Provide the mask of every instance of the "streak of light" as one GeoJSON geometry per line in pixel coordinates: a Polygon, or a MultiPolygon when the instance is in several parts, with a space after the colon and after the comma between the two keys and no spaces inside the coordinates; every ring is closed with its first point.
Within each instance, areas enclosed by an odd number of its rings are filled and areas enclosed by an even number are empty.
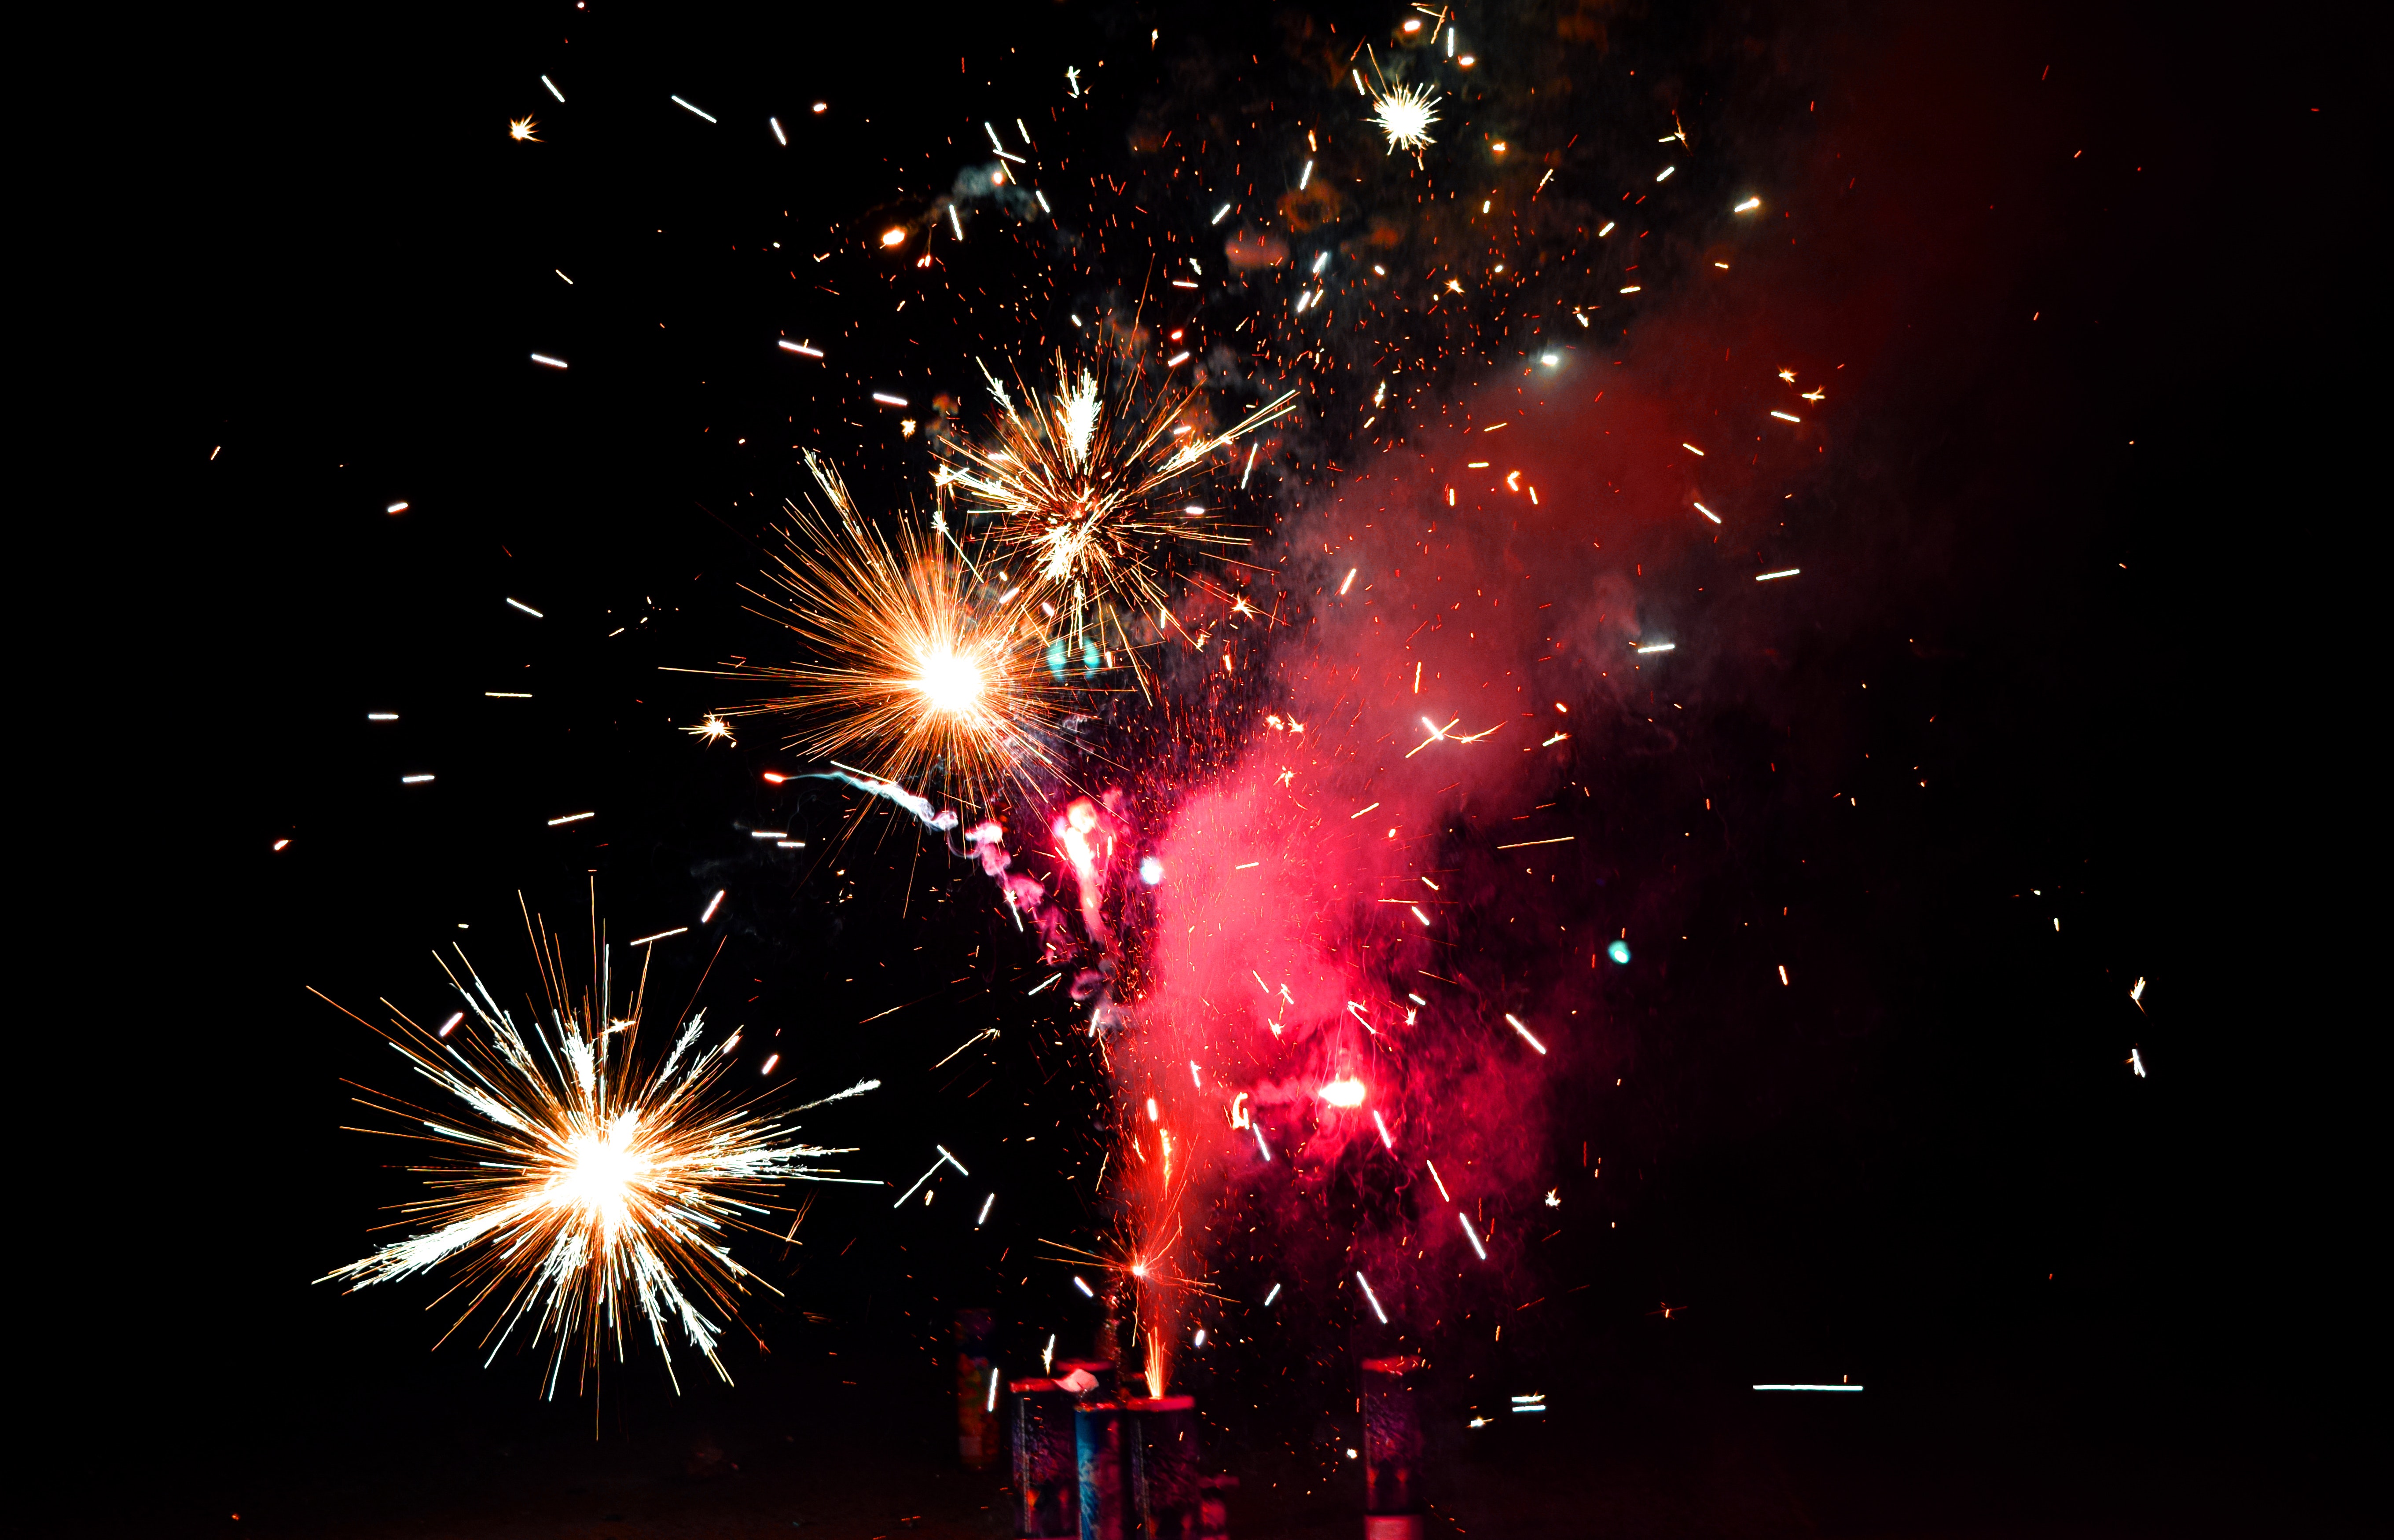
{"type": "Polygon", "coordinates": [[[1372,1111],[1373,1119],[1386,1148],[1393,1152],[1393,1139],[1380,1112],[1376,1108],[1372,1111]]]}
{"type": "Polygon", "coordinates": [[[1664,652],[1676,650],[1676,643],[1659,642],[1638,646],[1636,651],[1641,654],[1664,652]]]}
{"type": "Polygon", "coordinates": [[[779,122],[777,117],[769,117],[769,125],[778,142],[784,147],[789,143],[785,133],[779,122]]]}
{"type": "Polygon", "coordinates": [[[1350,814],[1350,821],[1357,819],[1383,805],[1378,801],[1366,806],[1350,814]]]}
{"type": "Polygon", "coordinates": [[[1508,1013],[1504,1018],[1521,1037],[1532,1046],[1540,1055],[1545,1056],[1548,1050],[1529,1030],[1522,1022],[1508,1013]]]}
{"type": "Polygon", "coordinates": [[[824,356],[822,351],[804,343],[793,342],[785,338],[778,341],[778,347],[784,350],[804,356],[820,359],[824,356]]]}
{"type": "Polygon", "coordinates": [[[1667,166],[1656,176],[1655,181],[1659,183],[1668,178],[1676,171],[1676,166],[1667,166]]]}
{"type": "Polygon", "coordinates": [[[1780,981],[1783,986],[1788,986],[1790,982],[1787,971],[1784,964],[1777,965],[1777,970],[1780,981]]]}
{"type": "Polygon", "coordinates": [[[1358,1270],[1354,1275],[1361,1286],[1366,1298],[1376,1316],[1383,1324],[1387,1324],[1388,1319],[1370,1285],[1368,1280],[1361,1271],[1358,1270]]]}
{"type": "Polygon", "coordinates": [[[1072,1282],[1085,1296],[1093,1298],[1095,1297],[1094,1292],[1085,1281],[1077,1275],[1072,1275],[1072,1282]]]}
{"type": "Polygon", "coordinates": [[[777,1065],[780,1057],[779,1052],[770,1053],[760,1067],[759,1075],[770,1075],[777,1065]]]}
{"type": "Polygon", "coordinates": [[[1241,485],[1242,489],[1245,488],[1260,447],[1260,443],[1251,444],[1250,454],[1242,475],[1241,485]]]}
{"type": "Polygon", "coordinates": [[[1002,1372],[993,1370],[988,1400],[985,1409],[985,1413],[993,1413],[1003,1379],[1002,1372]]]}
{"type": "Polygon", "coordinates": [[[1227,202],[1217,212],[1208,224],[1218,225],[1231,212],[1232,204],[1227,202]]]}
{"type": "Polygon", "coordinates": [[[2142,1012],[2141,999],[2146,984],[2145,978],[2139,975],[2129,992],[2129,997],[2142,1012]]]}
{"type": "Polygon", "coordinates": [[[975,1229],[980,1228],[985,1222],[993,1205],[995,1193],[992,1191],[987,1197],[975,1221],[975,1229]]]}
{"type": "Polygon", "coordinates": [[[1616,223],[1612,221],[1607,221],[1598,233],[1599,238],[1609,235],[1612,230],[1616,228],[1616,223]]]}
{"type": "Polygon", "coordinates": [[[271,847],[272,850],[279,852],[290,845],[292,841],[287,837],[276,839],[271,847]]]}
{"type": "Polygon", "coordinates": [[[1572,841],[1577,836],[1557,836],[1553,837],[1497,846],[1498,849],[1509,849],[1572,841]]]}
{"type": "Polygon", "coordinates": [[[1434,1162],[1426,1162],[1426,1167],[1440,1191],[1442,1201],[1453,1202],[1451,1195],[1443,1185],[1442,1179],[1436,1171],[1434,1162]]]}
{"type": "Polygon", "coordinates": [[[1056,1334],[1051,1334],[1043,1351],[1043,1375],[1050,1373],[1052,1369],[1054,1349],[1057,1339],[1056,1334]]]}
{"type": "Polygon", "coordinates": [[[1028,992],[1028,995],[1034,995],[1056,983],[1061,977],[1060,972],[1053,975],[1028,992]]]}
{"type": "Polygon", "coordinates": [[[535,618],[545,618],[543,612],[510,597],[505,600],[507,604],[535,618]]]}
{"type": "Polygon", "coordinates": [[[428,773],[403,775],[401,779],[402,784],[415,784],[432,783],[435,779],[435,775],[428,773]]]}
{"type": "Polygon", "coordinates": [[[1342,597],[1348,593],[1351,587],[1359,570],[1351,567],[1349,572],[1346,576],[1338,591],[1338,595],[1342,597]]]}
{"type": "Polygon", "coordinates": [[[787,833],[783,831],[752,830],[752,838],[779,840],[788,837],[787,833]]]}
{"type": "Polygon", "coordinates": [[[568,823],[587,820],[595,817],[595,811],[585,811],[577,813],[552,818],[546,821],[547,826],[554,827],[568,823]]]}
{"type": "Polygon", "coordinates": [[[394,515],[406,511],[411,506],[408,501],[402,500],[388,505],[385,512],[394,515]]]}
{"type": "Polygon", "coordinates": [[[956,205],[953,202],[948,205],[947,212],[956,239],[963,240],[960,219],[956,205]]]}
{"type": "Polygon", "coordinates": [[[1800,573],[1800,569],[1786,569],[1757,574],[1756,581],[1767,581],[1796,575],[1800,573]]]}
{"type": "Polygon", "coordinates": [[[1751,212],[1760,206],[1760,201],[1758,197],[1752,197],[1733,206],[1733,212],[1742,213],[1751,212]]]}
{"type": "Polygon", "coordinates": [[[529,355],[532,361],[540,365],[564,371],[569,368],[569,364],[564,361],[554,357],[534,352],[529,355]]]}
{"type": "Polygon", "coordinates": [[[367,713],[367,720],[372,721],[395,721],[400,719],[398,714],[387,712],[367,713]]]}
{"type": "Polygon", "coordinates": [[[2125,1062],[2132,1068],[2138,1078],[2147,1078],[2147,1073],[2139,1047],[2132,1046],[2131,1054],[2125,1062]]]}
{"type": "Polygon", "coordinates": [[[1249,1126],[1260,1153],[1265,1162],[1269,1163],[1273,1158],[1272,1153],[1266,1140],[1259,1122],[1252,1122],[1249,1126]]]}
{"type": "Polygon", "coordinates": [[[1802,418],[1775,409],[1769,415],[1775,418],[1792,423],[1800,423],[1802,418]]]}
{"type": "Polygon", "coordinates": [[[484,691],[485,698],[503,699],[529,699],[533,698],[531,692],[499,691],[484,691]]]}
{"type": "Polygon", "coordinates": [[[1722,522],[1721,519],[1701,502],[1693,502],[1692,506],[1717,525],[1722,522]]]}
{"type": "Polygon", "coordinates": [[[707,903],[700,918],[700,925],[710,923],[727,892],[719,889],[707,903]]]}
{"type": "Polygon", "coordinates": [[[1275,1282],[1267,1294],[1262,1302],[1265,1307],[1269,1307],[1282,1290],[1282,1286],[1280,1283],[1275,1282]]]}
{"type": "Polygon", "coordinates": [[[687,933],[689,927],[678,927],[638,939],[628,943],[631,948],[644,946],[655,941],[687,933]]]}
{"type": "Polygon", "coordinates": [[[719,122],[717,118],[677,95],[672,95],[670,99],[693,114],[711,124],[719,122]]]}
{"type": "Polygon", "coordinates": [[[1700,457],[1704,456],[1705,452],[1690,443],[1683,442],[1682,447],[1700,457]]]}
{"type": "Polygon", "coordinates": [[[1298,191],[1303,191],[1308,186],[1314,163],[1309,159],[1305,164],[1297,185],[1298,191]]]}
{"type": "Polygon", "coordinates": [[[438,1030],[437,1036],[447,1037],[464,1019],[464,1012],[460,1011],[452,1014],[438,1030]]]}
{"type": "Polygon", "coordinates": [[[943,1150],[940,1160],[935,1161],[923,1176],[917,1179],[893,1205],[893,1210],[901,1206],[935,1175],[939,1172],[942,1165],[946,1164],[947,1158],[943,1150]]]}
{"type": "Polygon", "coordinates": [[[1864,1386],[1847,1384],[1756,1384],[1752,1387],[1756,1391],[1784,1391],[1860,1392],[1864,1389],[1864,1386]]]}
{"type": "Polygon", "coordinates": [[[1431,926],[1430,918],[1416,905],[1410,907],[1413,914],[1426,928],[1431,926]]]}
{"type": "Polygon", "coordinates": [[[559,103],[563,103],[566,99],[561,92],[548,76],[543,74],[539,77],[542,84],[559,103]]]}
{"type": "Polygon", "coordinates": [[[885,392],[876,391],[872,394],[872,399],[878,403],[897,407],[905,407],[909,405],[907,399],[885,392]]]}

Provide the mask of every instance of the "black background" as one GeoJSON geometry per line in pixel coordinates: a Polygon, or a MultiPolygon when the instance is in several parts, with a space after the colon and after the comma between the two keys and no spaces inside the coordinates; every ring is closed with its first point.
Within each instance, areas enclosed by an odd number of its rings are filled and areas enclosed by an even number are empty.
{"type": "MultiPolygon", "coordinates": [[[[569,927],[597,900],[618,938],[689,923],[717,888],[731,890],[705,1002],[816,1095],[877,1073],[890,1086],[810,1125],[903,1186],[944,1142],[974,1160],[921,1220],[849,1189],[821,1197],[788,1299],[756,1313],[774,1358],[735,1343],[736,1393],[634,1367],[611,1381],[600,1431],[620,1437],[811,1387],[840,1354],[891,1418],[937,1443],[944,1310],[997,1294],[1014,1371],[1088,1317],[1035,1240],[1089,1223],[1064,1174],[1097,1155],[1104,1088],[1020,989],[1042,975],[963,869],[877,818],[842,851],[837,797],[760,789],[770,734],[706,749],[673,730],[724,696],[660,666],[772,653],[772,632],[739,609],[799,442],[830,450],[869,495],[919,468],[887,430],[771,342],[825,336],[924,393],[960,386],[969,338],[907,351],[806,282],[808,256],[919,211],[975,153],[979,120],[1052,98],[1060,64],[1122,55],[1074,140],[1098,155],[1160,86],[1133,41],[1165,24],[1235,54],[1272,27],[1243,9],[608,16],[559,7],[221,20],[183,33],[157,205],[175,306],[164,386],[136,411],[170,470],[153,500],[86,517],[92,562],[124,574],[110,629],[134,645],[94,695],[106,734],[76,907],[97,941],[40,1032],[65,1066],[40,1175],[73,1240],[18,1253],[61,1399],[98,1392],[72,1442],[119,1461],[131,1426],[169,1506],[210,1512],[308,1470],[370,1472],[446,1437],[586,1437],[590,1402],[536,1403],[533,1361],[446,1347],[413,1284],[345,1296],[309,1280],[362,1252],[376,1208],[409,1191],[354,1123],[344,1078],[395,1085],[398,1060],[304,984],[360,1009],[441,1010],[428,949],[460,940],[488,975],[521,968],[517,894],[569,927]],[[987,1020],[1008,1029],[1004,1049],[924,1069],[987,1020]],[[810,839],[809,851],[760,851],[756,826],[810,839]],[[530,112],[546,142],[510,144],[504,119],[530,112]],[[1004,1193],[981,1236],[955,1211],[1004,1193]],[[710,127],[664,99],[674,90],[723,115],[710,127]]],[[[1826,824],[1809,804],[1756,808],[1759,844],[1810,853],[1809,954],[1825,1000],[1795,1042],[1755,1053],[1731,991],[1659,996],[1643,1099],[1605,1112],[1624,1241],[1541,1262],[1575,1312],[1504,1367],[1612,1404],[1714,1405],[1688,1387],[1851,1374],[1871,1383],[1879,1447],[1921,1449],[1922,1513],[1982,1508],[1994,1490],[2049,1484],[2051,1510],[2139,1512],[2158,1490],[2231,1490],[2256,1510],[2333,1501],[2357,1444],[2342,1396],[2366,1367],[2356,1013],[2342,1008],[2344,905],[2367,885],[2308,846],[2362,851],[2315,621],[2348,550],[2333,467],[2354,447],[2342,356],[2361,325],[2358,96],[2333,84],[2340,31],[2329,22],[2058,9],[1915,26],[1966,80],[2058,62],[2051,102],[1924,130],[1997,145],[2045,112],[2139,170],[2070,195],[2019,181],[2025,231],[1993,262],[1997,282],[2055,301],[2062,326],[1997,337],[1924,294],[1861,463],[1876,486],[1816,537],[1882,549],[1876,599],[1815,625],[1787,687],[1818,721],[1806,785],[1927,757],[1942,795],[1927,814],[1826,824]],[[1877,716],[1836,692],[1856,673],[1889,681],[1877,716]]],[[[1882,13],[1722,7],[1690,15],[1613,14],[1613,48],[1701,75],[1728,35],[1764,35],[1832,85],[1882,13]]],[[[1335,1376],[1224,1427],[1225,1449],[1336,1442],[1344,1411],[1335,1376]]],[[[692,990],[706,948],[658,954],[662,994],[692,990]]],[[[1215,1365],[1220,1405],[1249,1404],[1260,1370],[1215,1365]]],[[[76,723],[33,734],[83,755],[76,723]]]]}

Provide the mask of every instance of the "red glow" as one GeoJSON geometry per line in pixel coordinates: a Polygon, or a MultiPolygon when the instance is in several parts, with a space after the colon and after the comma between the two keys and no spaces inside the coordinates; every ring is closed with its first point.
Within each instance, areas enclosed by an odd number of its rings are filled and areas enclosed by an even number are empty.
{"type": "Polygon", "coordinates": [[[1359,1107],[1365,1099],[1365,1088],[1361,1082],[1349,1076],[1327,1083],[1321,1089],[1320,1094],[1324,1100],[1335,1106],[1348,1108],[1359,1107]]]}

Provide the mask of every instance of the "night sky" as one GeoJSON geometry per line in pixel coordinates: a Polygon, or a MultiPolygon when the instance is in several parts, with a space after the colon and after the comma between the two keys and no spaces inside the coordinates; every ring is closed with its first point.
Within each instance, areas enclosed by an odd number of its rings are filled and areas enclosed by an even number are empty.
{"type": "MultiPolygon", "coordinates": [[[[1269,391],[1307,392],[1243,492],[1223,475],[1207,494],[1254,537],[1236,565],[1176,557],[1191,616],[1236,594],[1287,622],[1241,634],[1239,663],[1158,648],[1153,704],[1115,675],[1060,747],[1074,786],[1134,797],[1144,848],[1206,854],[1175,812],[1257,780],[1266,712],[1329,715],[1398,655],[1336,586],[1506,580],[1536,591],[1487,624],[1560,750],[1424,811],[1456,888],[1453,1048],[1408,1061],[1414,1126],[1483,1163],[1495,1261],[1389,1275],[1414,1312],[1379,1330],[1336,1280],[1394,1246],[1376,1138],[1324,1155],[1303,1191],[1229,1170],[1212,1191],[1210,1346],[1177,1360],[1221,1459],[1313,1460],[1353,1438],[1356,1357],[1423,1350],[1452,1417],[1538,1389],[1568,1417],[1733,1405],[1753,1381],[1866,1380],[1864,1485],[1917,1478],[1914,1515],[2062,1514],[2122,1533],[2156,1491],[2335,1505],[2367,1221],[2348,915],[2367,886],[2311,851],[2353,846],[2357,708],[2324,669],[2323,591],[2365,565],[2336,470],[2366,399],[2362,120],[2340,27],[2154,10],[1541,5],[1457,23],[1480,56],[1422,160],[1383,154],[1340,61],[1364,40],[1394,60],[1401,8],[1085,6],[696,14],[565,3],[479,14],[219,18],[185,34],[152,157],[151,256],[177,296],[138,326],[172,353],[131,415],[166,480],[141,506],[74,514],[135,652],[77,708],[127,745],[54,719],[43,738],[109,766],[87,789],[115,851],[77,907],[99,940],[58,1004],[79,1115],[46,1180],[92,1240],[19,1255],[99,1290],[45,1323],[86,1451],[135,1445],[167,1533],[293,1483],[440,1462],[448,1441],[626,1440],[843,1394],[926,1451],[945,1436],[954,1310],[992,1306],[1010,1375],[1096,1325],[1057,1245],[1092,1246],[1121,1211],[1093,1189],[1117,1105],[1074,1002],[980,871],[896,810],[825,781],[760,717],[721,746],[678,731],[761,691],[703,671],[794,655],[752,597],[816,449],[875,514],[929,507],[932,439],[986,416],[978,360],[1027,374],[1108,325],[1197,334],[1224,421],[1269,391]],[[791,1244],[742,1243],[770,1282],[726,1352],[735,1389],[685,1358],[680,1401],[643,1350],[601,1397],[539,1402],[539,1354],[480,1355],[426,1279],[345,1295],[322,1283],[416,1188],[352,1088],[408,1089],[403,1064],[343,1006],[447,1014],[435,950],[458,945],[502,994],[533,985],[519,901],[572,931],[594,901],[614,939],[694,927],[653,951],[651,1013],[694,997],[794,1103],[875,1075],[880,1091],[806,1115],[853,1173],[906,1186],[946,1147],[970,1167],[893,1214],[888,1189],[822,1188],[791,1244]],[[1469,432],[1515,411],[1511,453],[1543,498],[1441,505],[1469,432]],[[1350,281],[1316,333],[1290,319],[1301,261],[1328,248],[1350,281]],[[1019,117],[1043,211],[984,178],[1019,117]],[[1526,1060],[1500,1018],[1529,1009],[1556,1051],[1526,1060]],[[1496,853],[1532,809],[1556,852],[1496,853]],[[125,1162],[104,1182],[73,1147],[98,1138],[125,1162]],[[1519,204],[1496,235],[1464,198],[1519,204]]],[[[1054,775],[1013,798],[1020,850],[1072,792],[1054,775]]]]}

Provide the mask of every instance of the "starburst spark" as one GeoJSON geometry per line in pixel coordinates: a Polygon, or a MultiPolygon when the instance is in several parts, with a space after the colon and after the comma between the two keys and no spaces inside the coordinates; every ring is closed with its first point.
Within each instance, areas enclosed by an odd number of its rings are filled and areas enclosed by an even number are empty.
{"type": "Polygon", "coordinates": [[[1055,388],[1049,400],[1017,377],[1023,404],[993,375],[987,378],[1000,409],[986,448],[961,437],[949,440],[936,482],[962,494],[973,514],[993,520],[982,537],[993,560],[1026,563],[1022,601],[1041,606],[1076,643],[1094,630],[1102,648],[1109,632],[1127,654],[1134,643],[1122,616],[1160,609],[1164,598],[1160,582],[1165,549],[1175,543],[1217,547],[1240,546],[1246,538],[1204,520],[1204,509],[1167,502],[1162,494],[1218,450],[1294,409],[1293,390],[1261,406],[1228,430],[1207,433],[1192,421],[1202,387],[1160,391],[1141,412],[1138,374],[1114,388],[1092,367],[1072,368],[1059,350],[1055,388]]]}
{"type": "Polygon", "coordinates": [[[719,741],[729,744],[736,742],[730,726],[720,715],[710,713],[699,723],[681,730],[708,743],[719,741]]]}
{"type": "Polygon", "coordinates": [[[1400,86],[1373,97],[1372,119],[1387,137],[1390,155],[1399,148],[1417,152],[1435,141],[1427,129],[1438,120],[1436,94],[1426,86],[1400,86]]]}
{"type": "Polygon", "coordinates": [[[535,131],[536,124],[533,116],[528,116],[509,121],[508,130],[510,138],[520,142],[541,142],[535,131]]]}
{"type": "MultiPolygon", "coordinates": [[[[681,1023],[662,1060],[644,1063],[638,1052],[647,964],[617,1016],[608,947],[594,930],[593,985],[576,1001],[564,986],[561,940],[527,916],[548,999],[546,1020],[525,1030],[497,1002],[461,954],[442,967],[463,997],[471,1030],[430,1032],[397,1010],[382,1033],[425,1078],[464,1105],[464,1114],[428,1110],[380,1092],[360,1101],[424,1129],[398,1134],[439,1147],[442,1158],[418,1167],[433,1194],[400,1206],[403,1215],[433,1224],[324,1276],[357,1288],[407,1278],[457,1261],[466,1302],[453,1333],[489,1301],[498,1316],[484,1336],[490,1362],[519,1329],[550,1345],[546,1393],[553,1397],[568,1359],[578,1361],[577,1389],[593,1388],[606,1349],[622,1361],[626,1324],[643,1323],[672,1374],[676,1334],[730,1380],[717,1347],[752,1281],[770,1288],[730,1256],[732,1232],[779,1233],[762,1221],[774,1188],[792,1179],[848,1180],[810,1163],[845,1151],[796,1141],[795,1125],[728,1096],[722,1085],[741,1034],[706,1045],[703,1011],[681,1023]]],[[[866,1081],[824,1101],[862,1093],[879,1083],[866,1081]]]]}
{"type": "Polygon", "coordinates": [[[890,783],[920,783],[942,774],[950,795],[982,804],[999,784],[1049,760],[1042,738],[1055,717],[1036,665],[1037,634],[1020,608],[973,595],[975,571],[960,551],[901,520],[895,545],[857,512],[835,471],[810,452],[806,459],[831,504],[832,514],[792,504],[786,548],[769,576],[778,592],[749,591],[811,648],[814,657],[791,665],[717,671],[719,677],[760,678],[788,686],[782,695],[724,713],[787,715],[797,724],[790,746],[822,758],[851,755],[890,783]]]}

